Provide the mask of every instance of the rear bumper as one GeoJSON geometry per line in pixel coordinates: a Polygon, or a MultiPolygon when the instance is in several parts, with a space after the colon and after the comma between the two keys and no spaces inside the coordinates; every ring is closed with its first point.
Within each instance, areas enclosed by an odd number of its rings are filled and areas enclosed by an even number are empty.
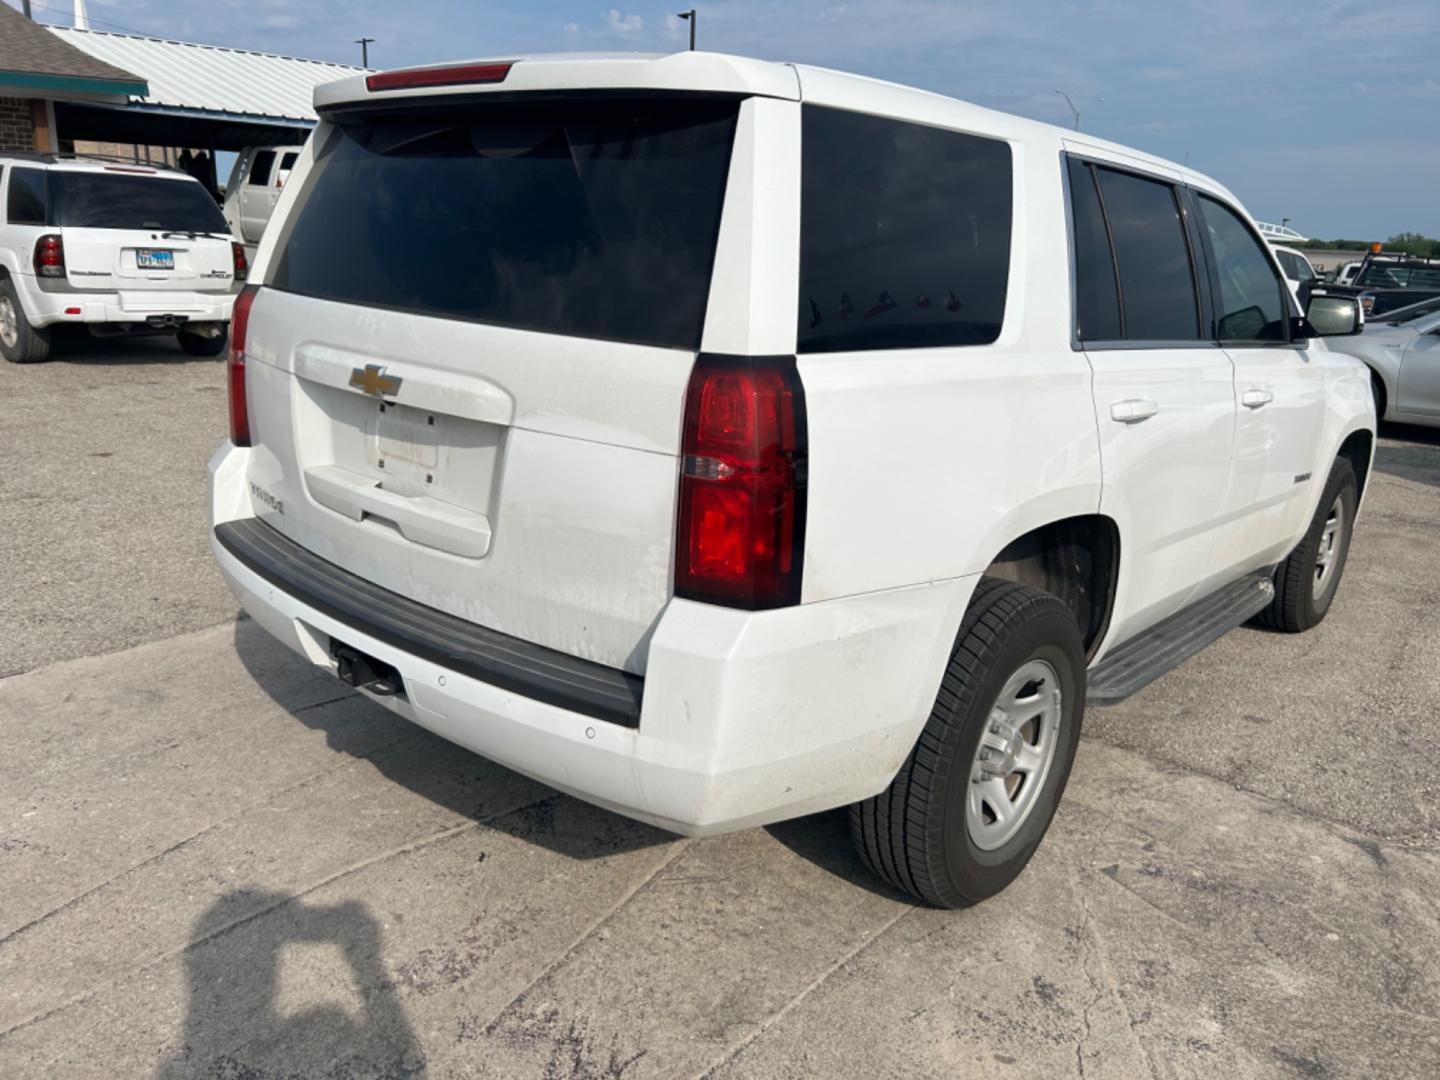
{"type": "MultiPolygon", "coordinates": [[[[679,833],[701,835],[771,822],[850,803],[881,791],[903,763],[931,707],[962,610],[977,579],[968,578],[764,612],[745,612],[679,600],[669,602],[651,639],[637,727],[611,722],[475,677],[423,645],[337,617],[337,608],[278,586],[213,537],[214,555],[231,590],[258,624],[315,665],[333,670],[329,644],[333,637],[396,668],[405,683],[405,697],[371,697],[393,711],[473,751],[577,797],[679,833]]],[[[210,463],[213,524],[254,518],[245,478],[248,452],[225,444],[210,463]]]]}
{"type": "Polygon", "coordinates": [[[229,322],[236,294],[230,291],[171,290],[147,292],[142,290],[110,292],[68,289],[58,279],[42,289],[33,275],[19,274],[14,277],[25,313],[32,326],[41,327],[62,323],[101,324],[145,324],[151,316],[175,316],[189,322],[229,322]]]}

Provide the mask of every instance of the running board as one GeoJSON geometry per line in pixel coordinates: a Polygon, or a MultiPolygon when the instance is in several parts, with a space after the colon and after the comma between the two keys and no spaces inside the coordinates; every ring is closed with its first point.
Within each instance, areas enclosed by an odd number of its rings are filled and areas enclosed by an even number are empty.
{"type": "Polygon", "coordinates": [[[1171,616],[1113,651],[1088,673],[1087,704],[1101,706],[1117,704],[1175,668],[1268,606],[1274,596],[1272,576],[1269,572],[1242,579],[1171,616]]]}

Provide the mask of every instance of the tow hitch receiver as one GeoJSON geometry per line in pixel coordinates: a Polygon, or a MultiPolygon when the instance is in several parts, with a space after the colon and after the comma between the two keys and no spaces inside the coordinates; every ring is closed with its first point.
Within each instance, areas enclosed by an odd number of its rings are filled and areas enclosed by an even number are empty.
{"type": "Polygon", "coordinates": [[[331,638],[331,653],[336,662],[336,671],[339,678],[350,686],[366,690],[378,696],[403,696],[404,691],[403,682],[397,670],[392,666],[331,638]]]}

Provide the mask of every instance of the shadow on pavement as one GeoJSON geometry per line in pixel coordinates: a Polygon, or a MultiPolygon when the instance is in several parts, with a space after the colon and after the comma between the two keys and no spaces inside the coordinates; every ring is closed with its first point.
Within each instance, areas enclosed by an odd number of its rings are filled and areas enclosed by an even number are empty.
{"type": "Polygon", "coordinates": [[[362,902],[353,901],[314,907],[281,894],[243,888],[224,894],[196,922],[187,956],[188,1000],[180,1053],[159,1068],[156,1079],[320,1076],[394,1078],[424,1076],[425,1059],[382,963],[382,927],[362,902]],[[293,979],[285,981],[281,965],[291,968],[293,979]]]}
{"type": "Polygon", "coordinates": [[[55,329],[49,363],[85,367],[91,367],[201,364],[223,362],[226,357],[191,357],[180,348],[173,334],[97,337],[80,327],[60,326],[55,329]]]}
{"type": "Polygon", "coordinates": [[[805,860],[854,886],[883,897],[910,905],[918,904],[914,898],[891,887],[865,865],[856,850],[850,832],[848,806],[767,826],[766,831],[780,843],[805,860]]]}
{"type": "Polygon", "coordinates": [[[1435,487],[1440,488],[1440,427],[1434,428],[1386,423],[1380,427],[1381,444],[1376,449],[1374,468],[1379,472],[1435,487]]]}
{"type": "Polygon", "coordinates": [[[520,779],[508,769],[434,735],[373,703],[281,645],[248,617],[240,617],[234,627],[235,649],[244,667],[273,700],[303,725],[324,732],[330,749],[364,759],[389,780],[455,813],[570,858],[591,859],[671,842],[674,835],[587,804],[532,781],[520,779]],[[514,789],[518,783],[533,787],[533,797],[519,808],[495,814],[490,795],[498,788],[514,789]]]}

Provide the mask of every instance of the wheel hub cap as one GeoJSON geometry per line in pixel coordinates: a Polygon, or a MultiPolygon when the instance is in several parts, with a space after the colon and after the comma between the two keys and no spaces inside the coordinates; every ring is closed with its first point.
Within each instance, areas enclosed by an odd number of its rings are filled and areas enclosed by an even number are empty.
{"type": "Polygon", "coordinates": [[[1312,587],[1314,597],[1319,600],[1332,588],[1336,580],[1337,563],[1343,546],[1345,520],[1343,496],[1336,496],[1321,532],[1312,587]]]}
{"type": "Polygon", "coordinates": [[[18,328],[16,312],[12,303],[8,297],[0,296],[0,339],[8,346],[12,347],[18,342],[18,328]]]}
{"type": "Polygon", "coordinates": [[[984,851],[1000,847],[1015,835],[1039,800],[1056,749],[1063,702],[1057,672],[1047,661],[1033,660],[1023,665],[1006,681],[992,709],[973,762],[967,794],[966,823],[971,840],[984,851]]]}

